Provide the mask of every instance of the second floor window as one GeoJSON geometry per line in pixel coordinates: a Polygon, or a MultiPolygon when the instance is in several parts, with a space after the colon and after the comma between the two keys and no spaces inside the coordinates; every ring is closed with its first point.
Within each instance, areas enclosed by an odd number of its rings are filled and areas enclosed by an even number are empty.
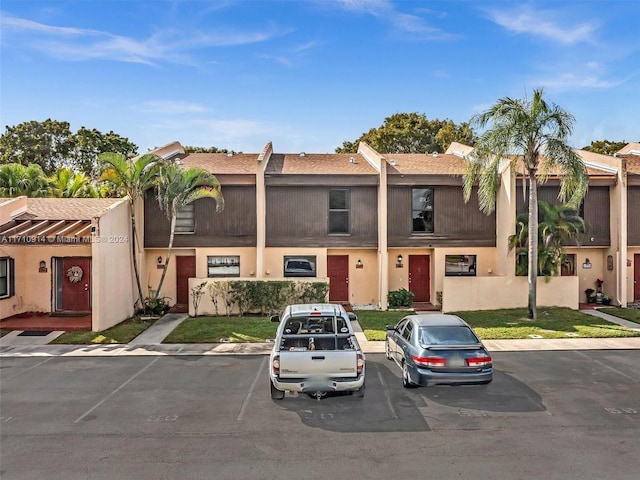
{"type": "Polygon", "coordinates": [[[412,191],[412,232],[434,233],[434,193],[432,188],[414,188],[412,191]]]}
{"type": "Polygon", "coordinates": [[[176,222],[175,233],[195,233],[195,212],[194,203],[190,203],[180,208],[177,213],[176,222]]]}
{"type": "Polygon", "coordinates": [[[347,189],[329,189],[329,221],[328,230],[330,234],[341,233],[345,234],[350,232],[350,224],[349,220],[350,216],[350,191],[347,189]]]}

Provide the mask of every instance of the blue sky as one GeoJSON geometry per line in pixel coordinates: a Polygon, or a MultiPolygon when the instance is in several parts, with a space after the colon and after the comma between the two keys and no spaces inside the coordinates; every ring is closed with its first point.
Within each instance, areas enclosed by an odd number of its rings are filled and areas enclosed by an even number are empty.
{"type": "Polygon", "coordinates": [[[107,132],[112,130],[137,144],[140,152],[178,140],[184,145],[225,148],[246,152],[258,152],[271,140],[277,152],[331,152],[346,140],[353,141],[364,132],[381,125],[386,117],[399,112],[418,112],[434,118],[464,122],[502,97],[523,98],[535,88],[544,87],[548,98],[577,117],[571,144],[579,148],[595,140],[640,141],[640,29],[640,2],[633,0],[551,1],[311,0],[205,0],[195,1],[3,0],[1,4],[0,111],[2,129],[27,121],[51,119],[70,122],[73,132],[82,126],[107,132]]]}

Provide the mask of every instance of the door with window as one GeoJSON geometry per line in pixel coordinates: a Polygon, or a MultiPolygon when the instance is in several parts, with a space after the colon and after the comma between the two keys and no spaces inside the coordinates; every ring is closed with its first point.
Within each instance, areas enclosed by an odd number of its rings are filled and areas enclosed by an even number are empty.
{"type": "Polygon", "coordinates": [[[409,289],[414,295],[413,302],[430,302],[430,259],[429,255],[409,255],[409,289]]]}
{"type": "Polygon", "coordinates": [[[348,256],[349,255],[331,255],[327,257],[327,270],[330,283],[329,286],[329,301],[334,302],[349,302],[348,256]]]}
{"type": "Polygon", "coordinates": [[[176,298],[176,303],[182,305],[189,305],[189,278],[196,277],[196,256],[176,256],[176,298]]]}
{"type": "Polygon", "coordinates": [[[56,288],[56,311],[69,312],[87,312],[91,311],[91,257],[65,257],[63,258],[57,258],[55,262],[56,288]]]}

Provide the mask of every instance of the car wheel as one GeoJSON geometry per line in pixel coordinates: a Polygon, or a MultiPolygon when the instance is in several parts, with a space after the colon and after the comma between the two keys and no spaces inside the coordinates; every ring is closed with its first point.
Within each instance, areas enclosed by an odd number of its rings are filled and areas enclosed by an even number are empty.
{"type": "Polygon", "coordinates": [[[407,364],[404,362],[402,366],[402,383],[404,388],[414,388],[417,386],[411,381],[407,364]]]}
{"type": "Polygon", "coordinates": [[[352,395],[360,398],[364,397],[365,393],[365,383],[363,383],[363,385],[357,390],[352,392],[352,395]]]}
{"type": "Polygon", "coordinates": [[[387,339],[385,342],[385,353],[386,357],[388,360],[392,360],[393,359],[391,354],[389,341],[387,339]]]}
{"type": "Polygon", "coordinates": [[[275,400],[282,400],[285,396],[285,391],[279,390],[275,387],[272,381],[270,381],[270,388],[271,398],[275,400]]]}

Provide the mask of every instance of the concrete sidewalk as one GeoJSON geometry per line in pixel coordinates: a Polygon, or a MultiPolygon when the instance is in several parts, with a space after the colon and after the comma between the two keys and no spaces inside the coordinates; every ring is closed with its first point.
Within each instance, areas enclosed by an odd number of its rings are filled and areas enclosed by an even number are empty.
{"type": "MultiPolygon", "coordinates": [[[[148,355],[267,355],[272,349],[272,343],[232,343],[210,344],[161,344],[167,335],[189,316],[185,314],[167,314],[128,344],[102,345],[52,345],[32,343],[47,340],[47,338],[27,337],[16,337],[11,333],[0,339],[0,357],[51,356],[107,356],[148,355]]],[[[488,350],[504,352],[517,351],[572,350],[640,349],[640,337],[625,337],[621,338],[589,338],[490,340],[483,341],[488,350]]],[[[365,353],[384,353],[384,341],[368,341],[356,320],[353,324],[356,337],[365,353]]],[[[622,325],[640,332],[640,324],[635,323],[594,310],[583,312],[599,317],[612,323],[622,325]]]]}

